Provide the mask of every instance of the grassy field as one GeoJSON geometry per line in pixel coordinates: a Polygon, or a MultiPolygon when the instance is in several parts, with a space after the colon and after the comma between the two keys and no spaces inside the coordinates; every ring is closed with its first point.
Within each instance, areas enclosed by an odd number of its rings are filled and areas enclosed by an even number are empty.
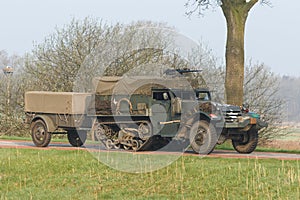
{"type": "Polygon", "coordinates": [[[153,172],[137,174],[126,173],[114,170],[100,163],[89,152],[76,150],[72,151],[20,149],[0,149],[0,199],[296,199],[300,199],[300,161],[282,161],[271,159],[264,160],[246,159],[201,158],[193,156],[183,156],[170,165],[160,170],[153,172]]]}

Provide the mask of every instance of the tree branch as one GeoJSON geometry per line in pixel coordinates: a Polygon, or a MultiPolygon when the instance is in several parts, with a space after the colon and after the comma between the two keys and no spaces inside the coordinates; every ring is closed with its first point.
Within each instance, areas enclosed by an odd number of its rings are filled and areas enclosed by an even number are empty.
{"type": "Polygon", "coordinates": [[[204,11],[210,8],[211,7],[215,8],[213,7],[220,6],[222,4],[222,0],[187,0],[186,4],[185,2],[185,7],[187,8],[191,8],[191,10],[187,11],[186,14],[187,16],[191,16],[193,13],[197,12],[198,15],[203,15],[203,11],[204,11]]]}
{"type": "Polygon", "coordinates": [[[250,11],[250,9],[260,0],[251,0],[247,3],[246,4],[246,10],[249,11],[250,11]]]}

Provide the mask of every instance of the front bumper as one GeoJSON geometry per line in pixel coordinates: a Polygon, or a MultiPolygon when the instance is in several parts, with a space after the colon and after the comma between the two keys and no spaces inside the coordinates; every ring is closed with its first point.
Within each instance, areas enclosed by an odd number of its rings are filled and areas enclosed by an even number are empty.
{"type": "Polygon", "coordinates": [[[259,130],[268,126],[268,123],[265,122],[259,119],[255,118],[245,117],[246,118],[241,118],[234,122],[224,122],[226,121],[216,123],[215,125],[217,128],[234,129],[243,129],[247,127],[248,126],[255,126],[256,129],[259,130]]]}

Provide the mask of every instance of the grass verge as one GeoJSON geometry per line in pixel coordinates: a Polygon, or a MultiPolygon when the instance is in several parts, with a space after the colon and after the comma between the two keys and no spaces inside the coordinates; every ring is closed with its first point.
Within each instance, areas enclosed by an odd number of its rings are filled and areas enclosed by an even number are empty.
{"type": "MultiPolygon", "coordinates": [[[[17,140],[32,141],[32,137],[31,139],[30,135],[27,137],[23,136],[25,137],[14,136],[10,136],[2,135],[4,136],[0,136],[0,139],[7,140],[17,140]]],[[[64,135],[53,135],[51,141],[54,142],[68,142],[68,140],[66,134],[64,135]]]]}
{"type": "Polygon", "coordinates": [[[76,150],[72,151],[17,149],[0,149],[0,199],[107,199],[300,199],[300,161],[281,161],[273,159],[260,160],[252,159],[236,159],[204,158],[184,156],[165,168],[151,173],[133,174],[116,171],[100,163],[88,152],[76,150]]]}

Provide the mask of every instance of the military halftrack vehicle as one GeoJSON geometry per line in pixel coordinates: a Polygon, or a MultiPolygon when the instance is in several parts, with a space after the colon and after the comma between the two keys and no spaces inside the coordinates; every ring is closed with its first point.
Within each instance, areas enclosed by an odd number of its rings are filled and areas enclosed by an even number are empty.
{"type": "Polygon", "coordinates": [[[230,105],[223,105],[212,102],[209,90],[204,88],[192,89],[184,78],[176,77],[155,78],[151,77],[108,77],[95,78],[95,93],[55,92],[30,91],[25,94],[25,102],[26,122],[30,125],[32,138],[35,145],[39,147],[46,147],[50,142],[52,134],[66,134],[71,145],[77,147],[83,145],[87,139],[101,143],[107,149],[121,149],[137,151],[144,150],[158,149],[170,143],[185,148],[191,146],[194,151],[201,154],[207,154],[213,151],[214,147],[228,139],[232,140],[233,147],[240,153],[250,153],[254,151],[258,142],[258,130],[266,126],[258,114],[247,112],[239,107],[230,105]]]}

